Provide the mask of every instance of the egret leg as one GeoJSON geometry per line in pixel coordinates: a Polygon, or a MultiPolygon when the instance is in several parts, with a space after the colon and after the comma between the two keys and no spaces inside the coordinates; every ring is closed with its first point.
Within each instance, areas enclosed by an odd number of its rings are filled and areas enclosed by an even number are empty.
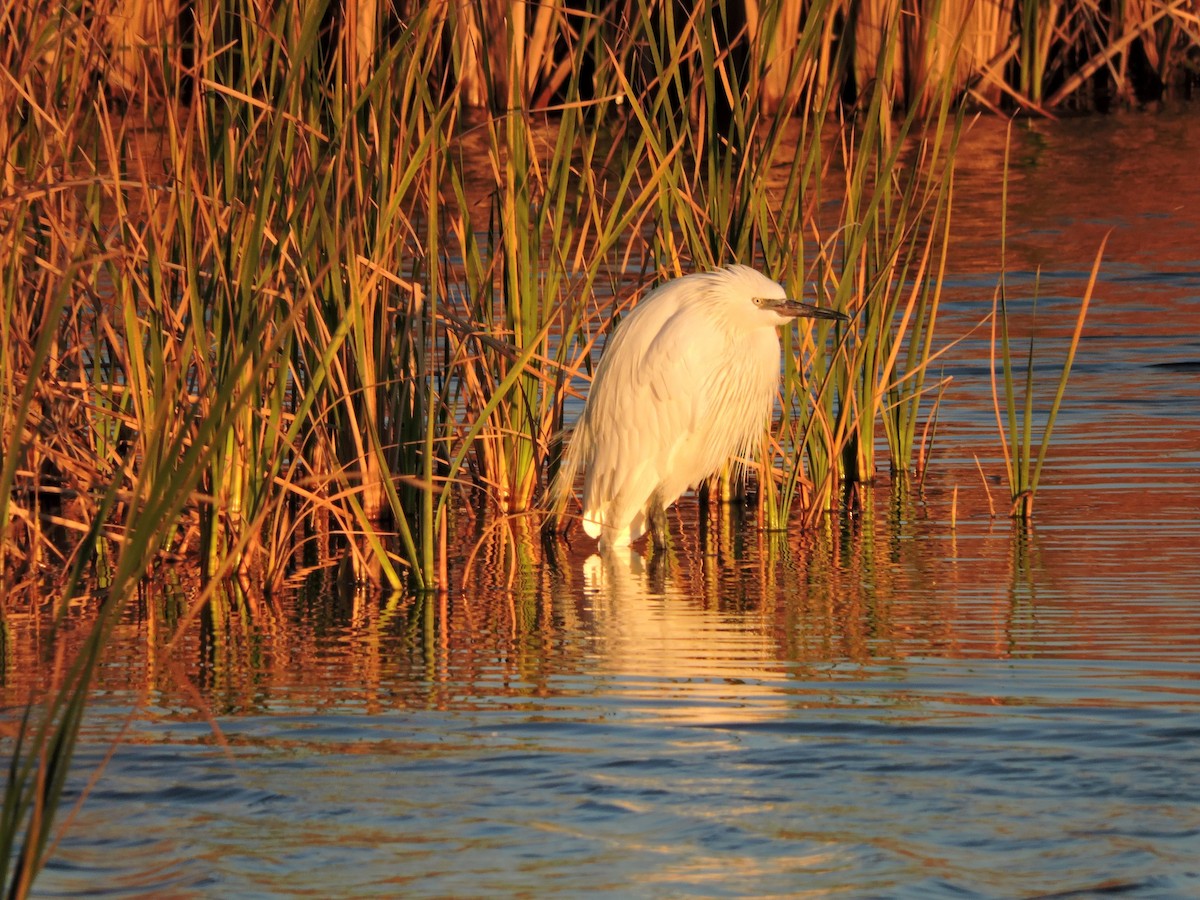
{"type": "Polygon", "coordinates": [[[661,549],[655,549],[648,559],[646,564],[647,586],[653,593],[661,595],[666,593],[674,566],[674,555],[671,548],[666,547],[661,549]]]}
{"type": "Polygon", "coordinates": [[[657,493],[649,501],[647,512],[648,528],[652,544],[655,550],[667,550],[670,545],[669,523],[666,511],[657,493]]]}

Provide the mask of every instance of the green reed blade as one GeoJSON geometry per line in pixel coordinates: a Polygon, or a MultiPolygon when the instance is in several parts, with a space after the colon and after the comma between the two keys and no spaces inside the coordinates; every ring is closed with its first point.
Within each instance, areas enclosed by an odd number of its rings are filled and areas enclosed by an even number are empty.
{"type": "MultiPolygon", "coordinates": [[[[1019,485],[1022,492],[1032,487],[1030,480],[1031,462],[1031,449],[1033,428],[1034,382],[1034,354],[1036,330],[1031,328],[1027,358],[1023,399],[1024,403],[1021,422],[1019,466],[1019,485]]],[[[1040,268],[1035,275],[1031,315],[1036,323],[1037,302],[1040,280],[1040,268]]]]}
{"type": "Polygon", "coordinates": [[[1031,489],[1036,490],[1050,441],[1051,434],[1064,396],[1069,376],[1081,339],[1084,325],[1105,249],[1111,231],[1102,240],[1098,249],[1081,302],[1075,325],[1060,375],[1054,399],[1050,408],[1039,445],[1036,463],[1030,482],[1031,489]]]}

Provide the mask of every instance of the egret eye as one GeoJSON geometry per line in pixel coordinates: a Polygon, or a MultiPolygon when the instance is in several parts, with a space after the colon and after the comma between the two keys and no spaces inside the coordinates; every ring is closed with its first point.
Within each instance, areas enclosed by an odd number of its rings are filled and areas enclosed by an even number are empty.
{"type": "Polygon", "coordinates": [[[766,303],[766,299],[762,297],[753,297],[753,302],[756,306],[761,307],[766,303]]]}

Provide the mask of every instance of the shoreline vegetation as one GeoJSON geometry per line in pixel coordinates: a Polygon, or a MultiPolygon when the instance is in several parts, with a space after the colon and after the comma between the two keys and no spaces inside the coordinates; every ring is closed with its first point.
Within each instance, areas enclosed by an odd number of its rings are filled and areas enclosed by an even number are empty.
{"type": "Polygon", "coordinates": [[[955,150],[969,110],[1055,114],[1185,97],[1196,83],[1200,25],[1187,4],[842,3],[718,4],[506,4],[160,3],[10,3],[0,17],[0,584],[6,607],[54,603],[60,622],[79,598],[95,602],[97,619],[15,741],[0,831],[0,880],[22,897],[46,859],[92,674],[125,605],[154,565],[199,573],[200,585],[179,630],[206,608],[249,611],[306,573],[341,565],[355,582],[420,593],[455,586],[450,534],[514,527],[509,566],[530,565],[565,426],[607,331],[638,298],[663,279],[735,261],[760,267],[796,295],[849,313],[850,327],[804,324],[786,331],[780,412],[745,485],[712,483],[705,497],[748,496],[761,531],[811,527],[886,464],[898,480],[922,478],[942,390],[936,329],[952,225],[955,150]]]}
{"type": "Polygon", "coordinates": [[[429,5],[400,8],[287,2],[268,7],[241,3],[20,5],[3,14],[0,224],[0,428],[6,450],[0,472],[0,581],[9,596],[41,592],[42,573],[111,567],[126,548],[144,544],[144,558],[197,559],[206,579],[235,573],[259,594],[281,586],[294,571],[347,555],[356,578],[396,588],[448,587],[446,532],[482,513],[537,513],[562,446],[564,417],[619,313],[660,280],[738,260],[762,268],[794,292],[850,312],[856,323],[844,332],[788,330],[781,416],[760,457],[752,491],[763,527],[781,530],[795,515],[809,525],[833,505],[840,485],[871,481],[881,429],[893,472],[921,475],[928,408],[941,385],[926,382],[951,226],[954,148],[969,108],[1052,109],[1141,97],[1145,59],[1177,93],[1191,84],[1195,25],[1179,5],[1141,6],[1143,18],[1081,25],[1082,7],[935,4],[920,12],[895,4],[705,5],[688,15],[669,3],[616,6],[429,5]],[[165,517],[151,500],[178,492],[165,517]]]}

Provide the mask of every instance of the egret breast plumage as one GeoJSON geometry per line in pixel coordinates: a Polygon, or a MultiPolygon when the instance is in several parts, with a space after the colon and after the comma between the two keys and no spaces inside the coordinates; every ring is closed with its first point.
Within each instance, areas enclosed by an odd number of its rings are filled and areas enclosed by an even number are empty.
{"type": "Polygon", "coordinates": [[[790,300],[782,286],[751,268],[737,265],[671,280],[653,291],[621,322],[608,340],[552,492],[560,499],[571,492],[578,472],[583,471],[583,528],[588,535],[600,539],[601,549],[623,547],[645,533],[651,513],[671,505],[686,491],[720,469],[731,457],[750,454],[771,414],[780,378],[780,349],[777,327],[798,316],[845,318],[838,313],[790,300]]]}

